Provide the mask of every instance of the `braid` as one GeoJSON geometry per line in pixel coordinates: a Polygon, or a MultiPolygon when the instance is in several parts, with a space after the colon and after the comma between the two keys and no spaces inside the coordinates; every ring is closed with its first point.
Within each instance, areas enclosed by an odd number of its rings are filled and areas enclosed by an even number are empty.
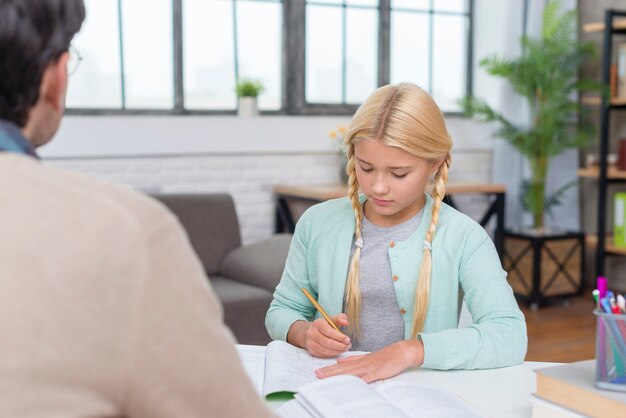
{"type": "Polygon", "coordinates": [[[432,221],[426,236],[426,239],[430,244],[434,238],[436,226],[438,219],[440,206],[445,196],[445,187],[448,177],[448,170],[451,159],[449,152],[448,154],[435,175],[433,191],[433,197],[434,203],[432,209],[432,221]]]}
{"type": "Polygon", "coordinates": [[[431,249],[426,246],[426,244],[431,245],[434,238],[439,215],[439,211],[445,194],[445,187],[448,177],[448,172],[451,161],[451,156],[449,151],[434,177],[432,217],[430,226],[426,234],[422,261],[416,290],[412,331],[412,338],[415,339],[418,333],[422,331],[425,323],[429,300],[430,284],[432,265],[432,260],[431,249]]]}
{"type": "MultiPolygon", "coordinates": [[[[361,248],[357,245],[350,263],[345,293],[346,308],[349,325],[348,326],[348,333],[353,339],[358,339],[360,332],[359,322],[361,299],[361,294],[359,284],[359,278],[360,274],[359,270],[360,262],[361,248]]],[[[346,170],[349,177],[348,184],[348,196],[351,200],[352,208],[354,212],[356,225],[355,230],[355,236],[357,240],[361,239],[363,212],[358,195],[359,185],[357,180],[355,167],[354,148],[353,144],[347,146],[347,153],[348,160],[346,170]]]]}

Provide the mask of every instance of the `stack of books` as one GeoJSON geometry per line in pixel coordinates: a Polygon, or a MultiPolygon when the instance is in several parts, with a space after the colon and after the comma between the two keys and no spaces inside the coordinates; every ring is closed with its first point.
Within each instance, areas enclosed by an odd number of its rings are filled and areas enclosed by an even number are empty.
{"type": "Polygon", "coordinates": [[[622,418],[626,417],[626,392],[602,390],[595,387],[595,374],[596,360],[588,360],[573,363],[536,369],[537,390],[534,397],[531,401],[533,418],[556,417],[581,417],[622,418]]]}

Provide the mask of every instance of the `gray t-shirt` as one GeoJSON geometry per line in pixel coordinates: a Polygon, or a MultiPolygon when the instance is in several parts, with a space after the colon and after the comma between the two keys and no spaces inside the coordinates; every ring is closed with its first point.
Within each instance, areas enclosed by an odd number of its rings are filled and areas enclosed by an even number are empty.
{"type": "MultiPolygon", "coordinates": [[[[388,253],[389,243],[403,241],[409,238],[418,228],[422,218],[423,208],[418,214],[403,223],[389,227],[376,226],[364,217],[362,228],[363,246],[360,259],[360,286],[362,301],[360,319],[361,339],[354,341],[351,350],[368,351],[376,351],[392,343],[403,340],[405,325],[394,290],[395,282],[391,274],[391,268],[388,253]]],[[[351,255],[353,255],[356,247],[353,239],[351,255]]]]}

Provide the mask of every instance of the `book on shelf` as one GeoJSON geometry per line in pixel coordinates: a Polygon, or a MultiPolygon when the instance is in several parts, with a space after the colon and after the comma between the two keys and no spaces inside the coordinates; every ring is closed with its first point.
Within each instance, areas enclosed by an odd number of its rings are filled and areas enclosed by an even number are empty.
{"type": "Polygon", "coordinates": [[[416,417],[438,417],[477,418],[485,416],[480,411],[453,393],[415,383],[402,381],[388,381],[369,385],[358,377],[347,375],[340,375],[317,381],[302,387],[293,400],[286,403],[277,410],[278,416],[286,418],[296,417],[303,418],[357,418],[402,417],[407,418],[416,417]]]}
{"type": "Polygon", "coordinates": [[[616,97],[618,96],[617,89],[617,83],[618,77],[617,64],[615,63],[611,63],[610,68],[609,78],[610,96],[611,99],[616,97]]]}
{"type": "MultiPolygon", "coordinates": [[[[315,369],[336,364],[336,358],[317,358],[310,355],[306,350],[298,348],[286,342],[277,340],[270,343],[266,346],[257,346],[237,345],[238,352],[244,368],[248,374],[259,394],[264,397],[269,398],[279,397],[284,398],[291,398],[303,385],[319,380],[315,373],[315,369]]],[[[365,352],[349,351],[338,357],[345,357],[355,355],[366,354],[365,352]]]]}
{"type": "Polygon", "coordinates": [[[617,98],[626,98],[626,42],[622,42],[617,45],[617,55],[616,59],[617,63],[617,98]]]}
{"type": "Polygon", "coordinates": [[[614,195],[614,211],[613,215],[614,219],[613,233],[614,241],[614,246],[621,248],[626,248],[626,192],[616,192],[614,195]]]}
{"type": "Polygon", "coordinates": [[[595,360],[584,361],[536,369],[536,377],[537,389],[535,395],[539,398],[584,415],[595,417],[610,418],[626,418],[626,392],[602,390],[595,387],[595,360]]]}

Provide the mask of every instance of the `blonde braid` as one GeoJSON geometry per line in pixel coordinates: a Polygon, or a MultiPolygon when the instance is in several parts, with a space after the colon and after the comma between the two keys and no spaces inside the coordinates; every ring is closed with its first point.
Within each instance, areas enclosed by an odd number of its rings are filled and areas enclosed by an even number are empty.
{"type": "MultiPolygon", "coordinates": [[[[361,293],[359,285],[359,278],[360,274],[359,270],[360,262],[361,248],[356,245],[350,264],[345,293],[346,309],[349,324],[348,327],[348,334],[354,339],[358,339],[360,335],[359,319],[361,304],[361,293]]],[[[354,145],[349,143],[346,148],[348,160],[346,170],[349,177],[348,184],[348,196],[351,200],[356,222],[355,231],[355,237],[357,241],[362,238],[362,227],[363,211],[358,197],[359,186],[356,174],[354,152],[354,145]]]]}
{"type": "Polygon", "coordinates": [[[434,178],[432,215],[431,223],[425,238],[423,257],[418,278],[416,289],[412,331],[412,337],[414,340],[423,329],[425,322],[429,301],[430,284],[432,265],[432,258],[430,246],[434,238],[441,204],[445,195],[445,188],[448,178],[448,172],[451,161],[451,156],[449,152],[440,166],[434,178]]]}

